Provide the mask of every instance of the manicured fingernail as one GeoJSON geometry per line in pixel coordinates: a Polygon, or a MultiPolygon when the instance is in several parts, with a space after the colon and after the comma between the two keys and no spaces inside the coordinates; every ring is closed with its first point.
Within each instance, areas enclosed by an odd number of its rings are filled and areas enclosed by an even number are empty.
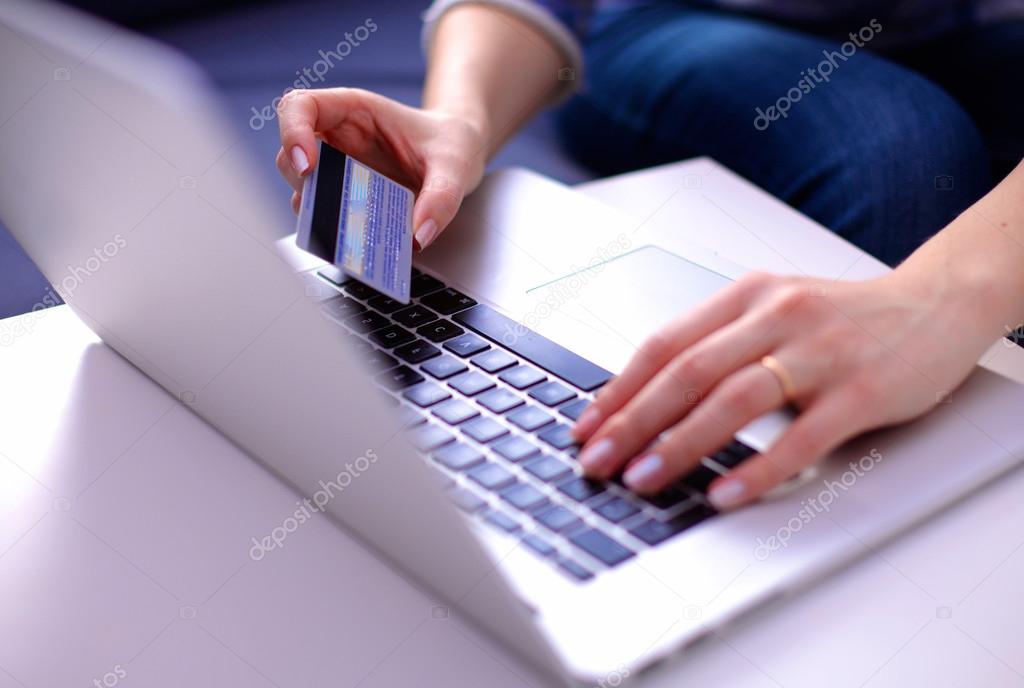
{"type": "Polygon", "coordinates": [[[623,482],[631,489],[641,491],[649,490],[655,487],[664,465],[663,459],[658,454],[651,454],[640,459],[631,465],[623,475],[623,482]]]}
{"type": "Polygon", "coordinates": [[[743,499],[746,492],[746,488],[742,481],[734,478],[721,481],[717,484],[709,491],[707,496],[712,505],[717,509],[722,510],[731,508],[739,504],[743,499]]]}
{"type": "Polygon", "coordinates": [[[426,219],[414,233],[414,238],[419,245],[421,250],[427,248],[432,242],[436,236],[438,229],[436,222],[432,219],[426,219]]]}
{"type": "Polygon", "coordinates": [[[605,438],[587,448],[580,454],[579,459],[581,465],[585,472],[592,473],[597,469],[612,456],[614,448],[611,439],[605,438]]]}
{"type": "Polygon", "coordinates": [[[596,429],[599,424],[601,416],[597,408],[589,406],[578,419],[572,430],[572,434],[576,437],[581,439],[587,437],[596,429]]]}
{"type": "Polygon", "coordinates": [[[297,174],[301,175],[305,173],[309,166],[309,161],[303,149],[299,146],[294,146],[291,150],[291,161],[294,169],[297,174]]]}

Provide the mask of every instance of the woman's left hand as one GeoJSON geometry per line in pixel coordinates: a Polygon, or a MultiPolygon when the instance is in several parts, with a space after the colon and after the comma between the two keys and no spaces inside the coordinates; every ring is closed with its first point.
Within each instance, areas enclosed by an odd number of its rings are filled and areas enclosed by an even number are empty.
{"type": "Polygon", "coordinates": [[[928,281],[909,279],[898,270],[882,278],[861,282],[838,282],[757,274],[745,277],[661,330],[644,344],[620,376],[608,384],[574,426],[574,435],[585,443],[579,458],[587,475],[606,480],[624,469],[624,483],[639,493],[656,493],[696,468],[702,458],[724,447],[749,421],[789,403],[800,411],[797,418],[770,449],[738,466],[710,486],[709,499],[719,509],[728,509],[755,499],[832,451],[846,440],[869,429],[908,420],[929,410],[961,383],[996,336],[974,321],[970,300],[955,294],[933,274],[928,281]],[[779,364],[775,372],[760,362],[770,354],[779,364]]]}

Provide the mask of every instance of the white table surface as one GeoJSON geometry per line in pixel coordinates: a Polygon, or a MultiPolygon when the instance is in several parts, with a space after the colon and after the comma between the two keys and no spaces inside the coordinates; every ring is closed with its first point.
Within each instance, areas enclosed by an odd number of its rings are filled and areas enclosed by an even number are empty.
{"type": "MultiPolygon", "coordinates": [[[[233,447],[100,342],[64,307],[1,322],[0,381],[0,688],[83,685],[166,686],[542,686],[542,680],[479,632],[438,608],[433,600],[374,559],[361,545],[321,517],[289,536],[286,547],[256,562],[249,558],[250,537],[263,535],[294,510],[295,493],[233,447]]],[[[820,584],[752,615],[638,678],[637,686],[1024,686],[1024,602],[1018,581],[1024,580],[1024,474],[1018,470],[820,584]]],[[[705,159],[584,185],[583,190],[631,213],[646,234],[683,233],[741,264],[777,270],[862,278],[880,269],[874,262],[705,159]],[[835,260],[810,260],[811,247],[823,250],[835,260]]],[[[1024,380],[1021,370],[994,348],[989,365],[1024,380]]]]}

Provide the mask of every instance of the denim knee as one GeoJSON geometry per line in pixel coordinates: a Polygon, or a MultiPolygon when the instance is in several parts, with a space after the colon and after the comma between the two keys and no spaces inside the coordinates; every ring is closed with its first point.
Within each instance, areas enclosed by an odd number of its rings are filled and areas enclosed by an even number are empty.
{"type": "Polygon", "coordinates": [[[833,124],[843,132],[844,142],[827,153],[828,140],[818,143],[820,158],[829,162],[821,168],[819,183],[801,191],[795,189],[789,202],[846,238],[890,265],[895,265],[984,194],[991,185],[989,155],[980,132],[963,108],[940,88],[918,77],[905,83],[902,96],[877,105],[885,111],[869,117],[855,111],[833,124]]]}

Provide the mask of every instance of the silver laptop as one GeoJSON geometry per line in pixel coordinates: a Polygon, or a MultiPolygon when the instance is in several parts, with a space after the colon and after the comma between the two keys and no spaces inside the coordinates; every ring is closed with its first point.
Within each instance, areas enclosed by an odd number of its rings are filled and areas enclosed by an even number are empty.
{"type": "Polygon", "coordinates": [[[397,304],[324,266],[297,272],[277,246],[293,219],[282,215],[284,186],[267,186],[271,161],[251,159],[207,82],[193,66],[154,43],[48,3],[18,1],[0,8],[0,217],[70,306],[105,342],[253,457],[279,474],[395,566],[422,582],[557,682],[617,685],[759,604],[797,589],[1017,465],[1024,442],[1019,416],[1024,390],[982,369],[928,416],[908,426],[859,438],[772,498],[733,514],[716,514],[703,498],[707,482],[769,444],[787,420],[779,414],[756,421],[674,488],[650,500],[635,498],[617,483],[595,484],[581,479],[567,428],[644,335],[737,277],[742,270],[696,248],[672,251],[620,241],[628,219],[551,181],[520,170],[491,175],[415,271],[412,306],[397,304]]]}

